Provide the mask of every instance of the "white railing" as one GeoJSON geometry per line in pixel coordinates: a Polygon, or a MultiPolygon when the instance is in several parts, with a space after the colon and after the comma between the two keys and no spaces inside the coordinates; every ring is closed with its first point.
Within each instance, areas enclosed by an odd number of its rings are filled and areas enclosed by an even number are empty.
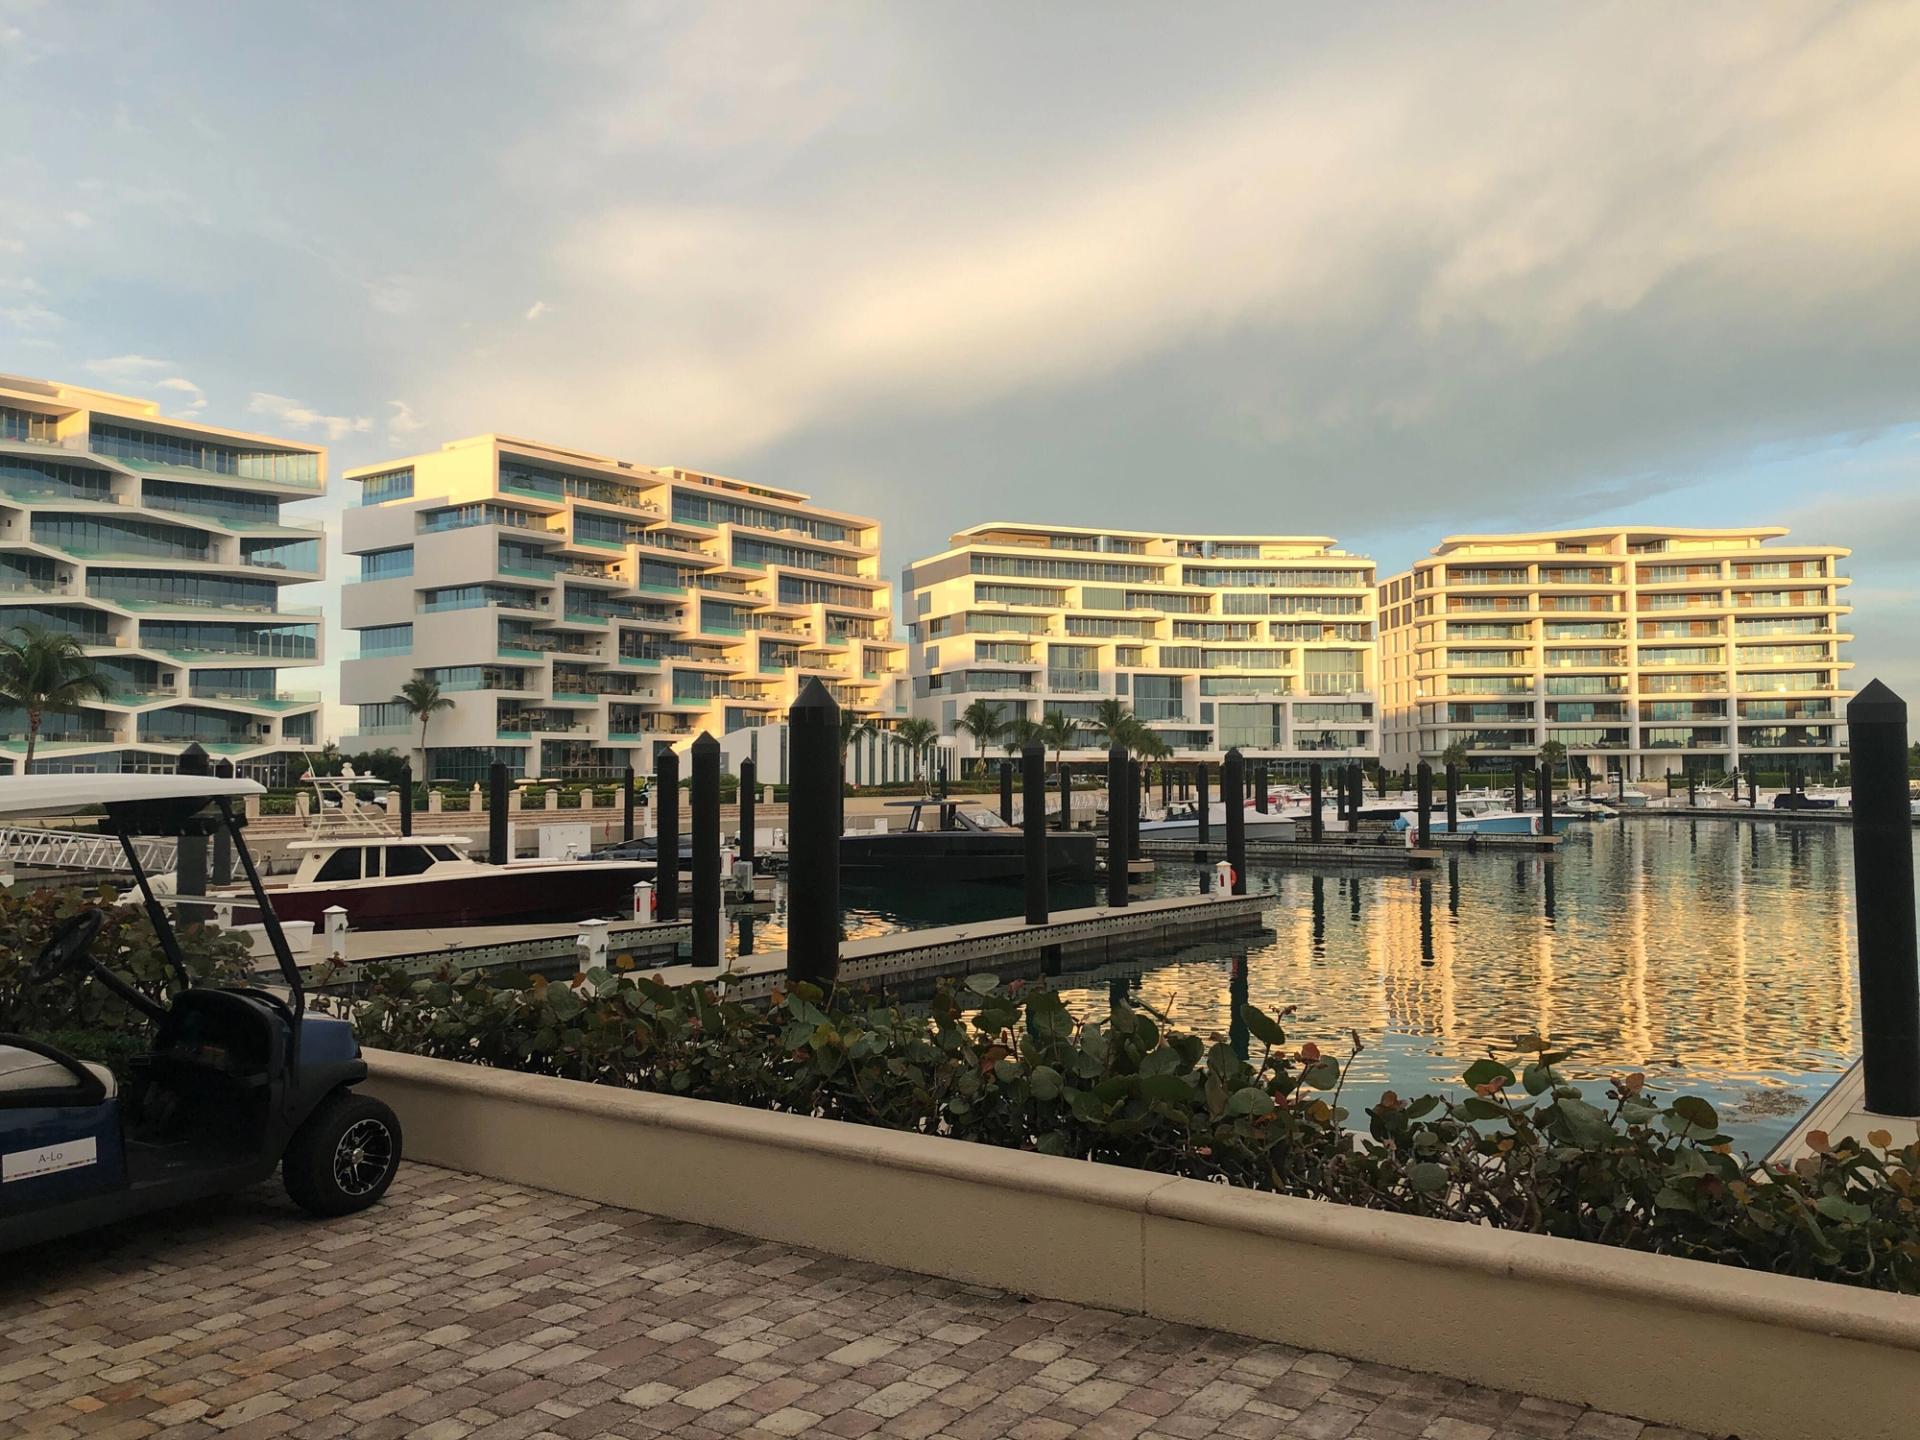
{"type": "MultiPolygon", "coordinates": [[[[0,864],[83,871],[128,871],[127,859],[117,836],[25,828],[0,828],[0,864]]],[[[175,868],[177,847],[174,841],[148,838],[133,840],[133,849],[142,867],[150,874],[169,873],[175,868]]]]}

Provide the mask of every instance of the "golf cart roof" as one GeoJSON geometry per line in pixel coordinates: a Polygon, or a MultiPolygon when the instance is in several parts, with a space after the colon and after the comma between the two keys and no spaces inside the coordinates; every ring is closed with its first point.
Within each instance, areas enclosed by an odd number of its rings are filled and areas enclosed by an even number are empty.
{"type": "Polygon", "coordinates": [[[265,786],[251,779],[187,775],[82,774],[36,775],[0,778],[0,817],[50,816],[67,815],[94,805],[106,806],[110,814],[126,808],[160,803],[177,810],[196,809],[215,798],[265,794],[265,786]]]}

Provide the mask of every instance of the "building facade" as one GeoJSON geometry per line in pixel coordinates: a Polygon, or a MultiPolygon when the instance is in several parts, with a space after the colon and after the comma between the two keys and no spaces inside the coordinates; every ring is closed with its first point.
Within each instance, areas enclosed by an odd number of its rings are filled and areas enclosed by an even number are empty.
{"type": "MultiPolygon", "coordinates": [[[[891,717],[901,646],[892,639],[891,585],[878,575],[879,523],[823,508],[797,492],[681,469],[657,468],[498,435],[481,435],[432,452],[350,471],[361,501],[343,517],[343,538],[359,575],[343,592],[342,623],[358,635],[358,657],[342,663],[342,701],[357,711],[357,726],[342,748],[419,750],[420,727],[393,698],[413,676],[432,678],[455,705],[427,722],[425,774],[435,780],[474,781],[497,759],[519,777],[607,777],[629,766],[649,774],[658,744],[682,744],[704,729],[719,737],[776,725],[806,679],[820,677],[843,707],[870,718],[891,717]]],[[[750,754],[778,731],[734,745],[750,754]]]]}
{"type": "MultiPolygon", "coordinates": [[[[319,607],[282,604],[283,588],[320,579],[325,569],[322,525],[285,516],[282,507],[323,494],[326,480],[325,449],[166,417],[149,401],[53,382],[0,375],[0,628],[35,626],[75,635],[109,680],[111,696],[71,714],[44,715],[33,772],[170,772],[185,745],[197,742],[248,776],[278,782],[303,767],[301,750],[316,743],[321,697],[316,690],[282,689],[282,672],[316,666],[323,657],[319,607]]],[[[0,760],[17,772],[26,750],[26,718],[18,711],[0,713],[0,760]]]]}
{"type": "Polygon", "coordinates": [[[1385,763],[1393,769],[1438,757],[1453,743],[1489,765],[1536,757],[1545,741],[1558,740],[1578,770],[1653,779],[1671,772],[1720,773],[1733,766],[1824,774],[1844,750],[1845,657],[1844,547],[1787,543],[1778,527],[1736,530],[1616,528],[1448,537],[1417,565],[1379,586],[1385,763]]]}
{"type": "MultiPolygon", "coordinates": [[[[907,604],[914,711],[950,737],[973,701],[991,702],[1002,718],[1091,720],[1102,699],[1119,698],[1178,755],[1218,759],[1228,749],[1289,762],[1371,758],[1378,754],[1374,687],[1375,575],[1371,560],[1344,552],[1325,537],[1172,535],[1155,532],[993,523],[956,533],[948,550],[906,567],[902,588],[907,604]]],[[[961,733],[954,741],[962,759],[976,752],[961,733]]],[[[1086,734],[1081,755],[1095,754],[1101,742],[1086,734]]]]}

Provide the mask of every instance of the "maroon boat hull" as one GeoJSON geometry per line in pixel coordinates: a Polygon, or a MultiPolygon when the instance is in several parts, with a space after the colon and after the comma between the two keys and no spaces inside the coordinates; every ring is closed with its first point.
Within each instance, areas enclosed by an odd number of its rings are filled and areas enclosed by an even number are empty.
{"type": "Polygon", "coordinates": [[[399,884],[268,890],[277,918],[323,926],[325,910],[337,904],[345,909],[355,930],[473,924],[492,921],[536,922],[631,914],[633,885],[653,877],[653,864],[589,861],[554,870],[517,871],[514,867],[501,867],[496,873],[435,879],[423,876],[399,884]]]}

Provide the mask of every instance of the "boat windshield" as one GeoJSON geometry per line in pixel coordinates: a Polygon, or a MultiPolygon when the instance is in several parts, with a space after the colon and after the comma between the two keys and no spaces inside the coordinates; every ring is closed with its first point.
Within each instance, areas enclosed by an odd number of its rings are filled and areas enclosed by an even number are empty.
{"type": "Polygon", "coordinates": [[[1002,821],[998,814],[991,810],[982,807],[965,809],[958,811],[959,828],[985,832],[1012,832],[1015,828],[1002,821]]]}

